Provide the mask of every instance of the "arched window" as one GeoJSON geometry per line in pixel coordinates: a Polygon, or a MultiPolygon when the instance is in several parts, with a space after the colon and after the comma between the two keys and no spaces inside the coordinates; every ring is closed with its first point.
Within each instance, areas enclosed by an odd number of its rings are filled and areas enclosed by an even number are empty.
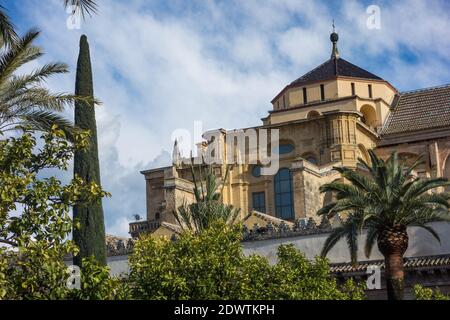
{"type": "Polygon", "coordinates": [[[274,178],[275,198],[275,206],[276,216],[283,219],[293,219],[294,217],[293,203],[292,184],[292,174],[290,170],[286,168],[281,168],[275,176],[274,178]]]}
{"type": "Polygon", "coordinates": [[[308,119],[312,119],[320,116],[320,113],[318,111],[312,110],[313,111],[309,111],[306,117],[308,119]]]}
{"type": "Polygon", "coordinates": [[[257,165],[255,165],[252,170],[252,175],[257,178],[261,176],[261,166],[257,165]]]}
{"type": "Polygon", "coordinates": [[[361,107],[360,111],[363,115],[362,119],[361,119],[363,123],[372,128],[376,126],[377,122],[377,118],[375,110],[372,106],[368,105],[365,105],[361,107]]]}

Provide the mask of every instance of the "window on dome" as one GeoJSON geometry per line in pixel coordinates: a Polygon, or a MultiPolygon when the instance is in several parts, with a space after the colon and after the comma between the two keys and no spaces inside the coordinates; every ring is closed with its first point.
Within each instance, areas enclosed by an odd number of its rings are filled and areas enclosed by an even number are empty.
{"type": "Polygon", "coordinates": [[[258,166],[254,166],[252,170],[252,175],[255,177],[260,177],[261,175],[261,167],[257,165],[258,166]]]}

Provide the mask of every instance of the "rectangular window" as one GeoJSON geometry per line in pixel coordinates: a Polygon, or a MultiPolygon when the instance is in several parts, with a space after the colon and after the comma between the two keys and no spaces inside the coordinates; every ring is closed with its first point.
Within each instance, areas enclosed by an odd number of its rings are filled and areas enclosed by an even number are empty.
{"type": "Polygon", "coordinates": [[[286,106],[286,99],[284,98],[286,98],[284,94],[283,96],[283,107],[285,110],[286,106]]]}
{"type": "Polygon", "coordinates": [[[307,97],[307,89],[305,88],[303,88],[303,103],[306,104],[307,104],[308,100],[307,97]]]}
{"type": "Polygon", "coordinates": [[[325,91],[324,86],[322,83],[320,86],[321,97],[321,101],[324,101],[325,99],[325,91]]]}
{"type": "Polygon", "coordinates": [[[355,83],[351,83],[351,95],[354,96],[356,95],[355,88],[355,83]]]}
{"type": "Polygon", "coordinates": [[[370,84],[369,83],[368,88],[369,98],[370,98],[374,97],[372,95],[372,85],[370,84]]]}
{"type": "Polygon", "coordinates": [[[266,212],[265,203],[265,192],[254,192],[253,194],[252,192],[252,197],[253,209],[260,212],[264,213],[266,212]]]}

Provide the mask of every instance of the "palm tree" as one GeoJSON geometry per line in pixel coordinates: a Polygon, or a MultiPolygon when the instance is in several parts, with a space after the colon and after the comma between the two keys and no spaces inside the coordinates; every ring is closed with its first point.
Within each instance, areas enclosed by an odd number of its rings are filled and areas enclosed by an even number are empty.
{"type": "Polygon", "coordinates": [[[449,185],[446,178],[421,179],[413,175],[413,170],[423,163],[419,158],[410,167],[399,160],[395,152],[385,161],[377,157],[374,151],[369,150],[371,165],[359,158],[360,165],[366,170],[367,174],[343,167],[334,167],[349,183],[345,183],[339,180],[323,185],[320,189],[321,193],[332,192],[336,197],[335,201],[325,206],[318,211],[318,215],[325,215],[329,218],[342,212],[348,216],[339,228],[334,229],[327,239],[322,250],[322,257],[326,255],[341,238],[345,238],[350,251],[352,264],[357,262],[358,236],[365,228],[367,235],[365,247],[365,254],[368,259],[376,241],[378,248],[385,258],[385,274],[387,291],[389,300],[399,300],[403,298],[404,281],[403,256],[408,247],[409,238],[407,232],[407,227],[414,226],[420,227],[428,231],[439,241],[441,240],[435,230],[427,224],[432,222],[449,221],[448,215],[450,194],[439,192],[435,189],[449,185]]]}
{"type": "Polygon", "coordinates": [[[221,201],[224,187],[229,173],[229,168],[227,167],[224,178],[221,183],[220,187],[211,165],[207,169],[205,178],[203,181],[202,172],[204,168],[200,166],[198,169],[199,175],[199,180],[196,176],[194,166],[195,165],[191,164],[191,172],[193,177],[195,202],[189,205],[185,204],[179,207],[174,213],[175,218],[183,230],[187,230],[198,233],[206,229],[215,222],[220,221],[230,224],[235,223],[239,214],[240,210],[230,205],[223,204],[221,201]]]}
{"type": "Polygon", "coordinates": [[[75,100],[92,101],[92,97],[78,97],[72,94],[54,93],[43,86],[44,81],[52,76],[68,72],[68,66],[61,63],[53,63],[47,64],[27,74],[17,74],[17,70],[26,64],[35,60],[43,54],[40,48],[33,45],[33,41],[38,37],[39,31],[31,30],[12,43],[0,53],[0,132],[4,132],[24,128],[40,131],[46,131],[56,124],[70,138],[76,130],[72,123],[59,114],[67,105],[72,105],[75,100]]]}
{"type": "MultiPolygon", "coordinates": [[[[13,25],[3,7],[0,6],[0,134],[7,131],[25,128],[38,131],[48,131],[54,124],[66,133],[67,138],[72,139],[74,134],[77,130],[72,123],[59,114],[67,106],[71,105],[76,101],[92,102],[93,97],[79,97],[75,95],[62,93],[53,93],[43,86],[44,82],[53,75],[68,73],[68,65],[61,63],[53,63],[47,64],[27,74],[18,74],[18,69],[29,63],[34,61],[43,55],[42,50],[33,44],[40,32],[34,29],[29,31],[22,37],[18,36],[13,25]]],[[[86,6],[89,10],[88,1],[80,1],[77,5],[86,6]]]]}

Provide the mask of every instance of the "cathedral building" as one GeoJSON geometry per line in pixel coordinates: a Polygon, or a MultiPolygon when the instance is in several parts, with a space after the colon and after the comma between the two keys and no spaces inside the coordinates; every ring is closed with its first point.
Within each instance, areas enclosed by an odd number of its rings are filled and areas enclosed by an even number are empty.
{"type": "MultiPolygon", "coordinates": [[[[396,150],[401,158],[411,162],[421,155],[424,163],[414,174],[425,177],[450,177],[450,85],[400,92],[390,82],[342,58],[337,48],[338,34],[333,32],[330,37],[332,44],[331,58],[284,87],[271,101],[272,108],[259,126],[244,129],[253,129],[257,132],[263,129],[279,129],[278,151],[280,169],[272,175],[262,175],[260,163],[246,163],[232,164],[229,176],[225,183],[223,201],[241,209],[242,219],[248,219],[252,215],[252,224],[270,220],[276,222],[284,221],[288,226],[300,220],[318,219],[316,213],[333,195],[319,193],[319,186],[340,178],[332,166],[345,166],[358,169],[358,157],[369,161],[367,149],[374,149],[381,157],[387,157],[396,150]]],[[[147,220],[130,223],[130,233],[134,238],[143,232],[160,232],[169,234],[175,232],[177,227],[173,213],[180,205],[194,201],[192,178],[190,165],[179,163],[175,149],[173,166],[142,171],[146,181],[147,220]]],[[[217,177],[223,178],[228,163],[213,166],[217,177]]],[[[230,152],[228,145],[222,144],[224,156],[230,152]]],[[[199,145],[200,152],[206,148],[210,142],[204,142],[199,145]]],[[[224,136],[227,130],[219,129],[224,136]]]]}

